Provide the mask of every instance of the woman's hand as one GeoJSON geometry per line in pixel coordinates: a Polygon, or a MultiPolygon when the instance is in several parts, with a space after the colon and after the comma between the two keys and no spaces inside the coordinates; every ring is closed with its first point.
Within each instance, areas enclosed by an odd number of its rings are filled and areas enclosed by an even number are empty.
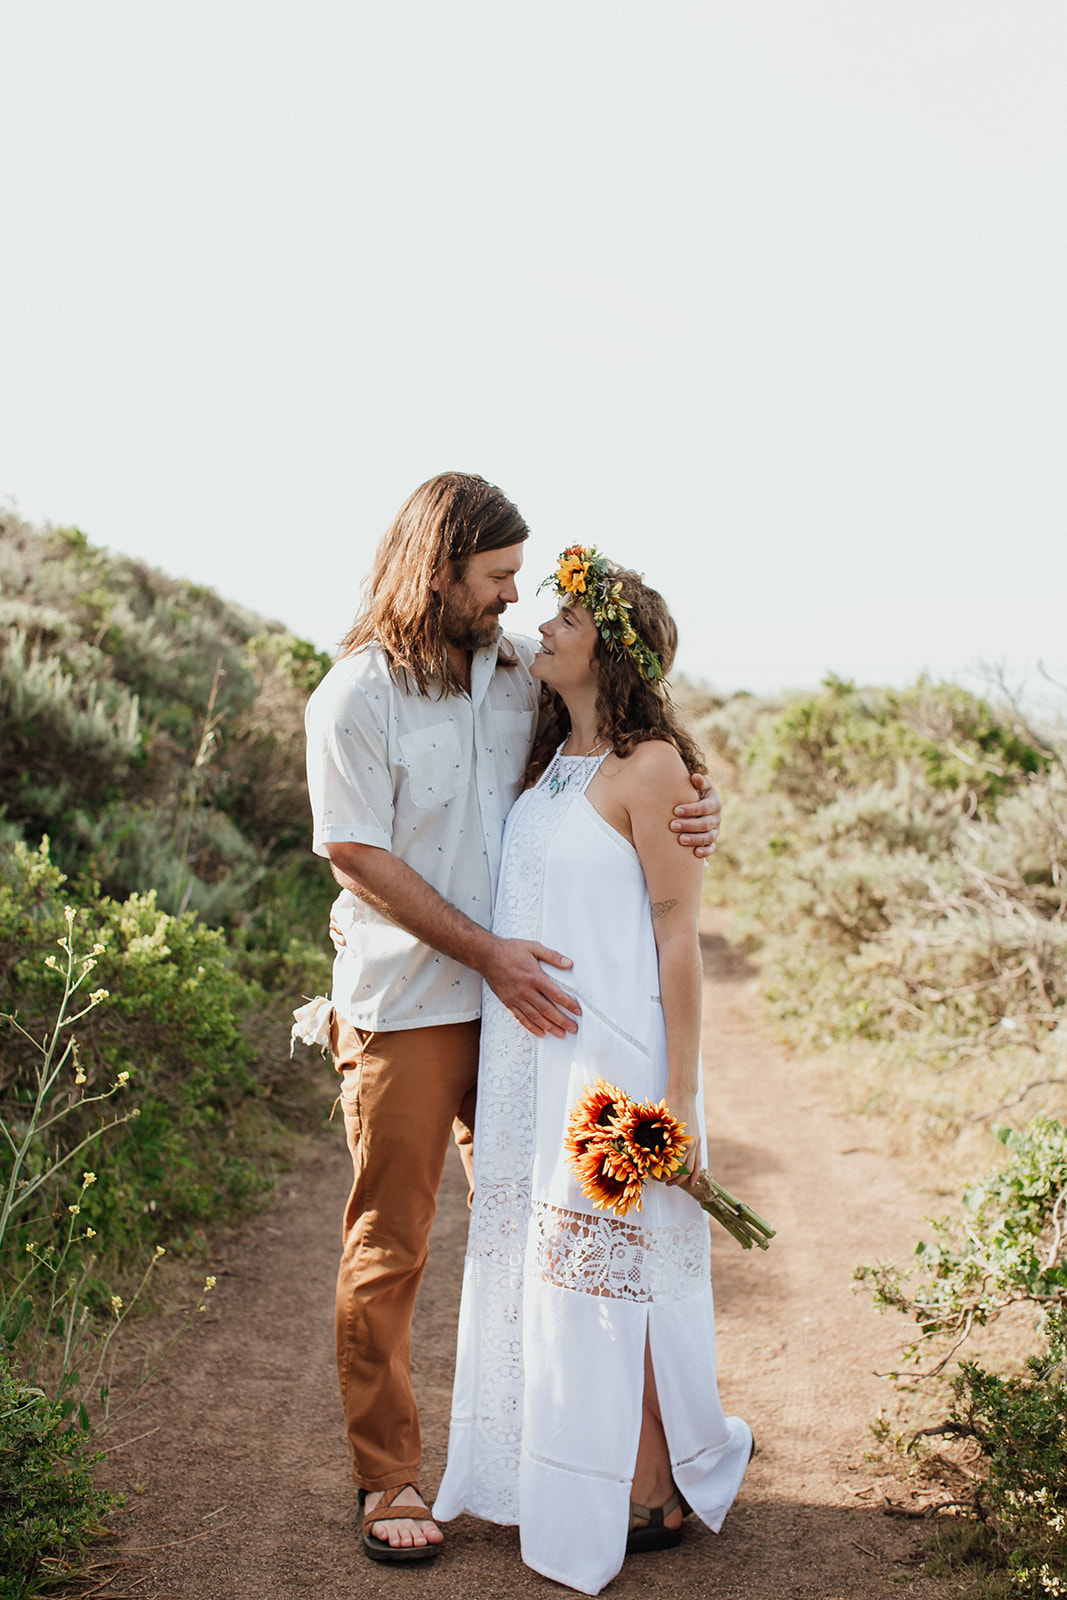
{"type": "Polygon", "coordinates": [[[695,1138],[688,1141],[683,1159],[685,1170],[680,1171],[670,1178],[664,1180],[668,1186],[683,1186],[689,1183],[699,1168],[699,1142],[695,1138]]]}
{"type": "Polygon", "coordinates": [[[329,925],[329,935],[337,953],[341,953],[346,947],[346,938],[341,926],[331,910],[329,925]]]}
{"type": "Polygon", "coordinates": [[[665,1181],[669,1186],[684,1185],[699,1165],[700,1152],[696,1102],[695,1096],[682,1093],[671,1094],[670,1089],[665,1099],[671,1114],[686,1124],[687,1138],[683,1159],[687,1172],[680,1172],[665,1181]]]}

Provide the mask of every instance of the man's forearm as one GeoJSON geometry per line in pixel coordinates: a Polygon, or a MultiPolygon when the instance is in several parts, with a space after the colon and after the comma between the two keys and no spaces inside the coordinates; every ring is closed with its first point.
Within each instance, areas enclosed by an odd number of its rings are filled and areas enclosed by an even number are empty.
{"type": "Polygon", "coordinates": [[[341,844],[327,846],[335,880],[387,919],[441,953],[482,974],[495,942],[495,936],[454,907],[414,870],[387,850],[367,845],[341,844]]]}

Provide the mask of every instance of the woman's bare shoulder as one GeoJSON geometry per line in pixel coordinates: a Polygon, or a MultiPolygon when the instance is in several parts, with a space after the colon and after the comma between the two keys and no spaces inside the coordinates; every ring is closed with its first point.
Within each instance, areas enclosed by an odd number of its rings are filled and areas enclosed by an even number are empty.
{"type": "Polygon", "coordinates": [[[647,740],[637,744],[626,758],[619,761],[619,775],[630,788],[639,786],[642,790],[689,787],[688,770],[677,748],[666,740],[647,740]]]}

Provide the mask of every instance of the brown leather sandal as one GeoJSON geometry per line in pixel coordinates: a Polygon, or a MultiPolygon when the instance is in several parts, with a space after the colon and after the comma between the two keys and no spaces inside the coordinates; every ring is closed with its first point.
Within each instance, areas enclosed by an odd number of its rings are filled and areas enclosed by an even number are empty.
{"type": "Polygon", "coordinates": [[[369,1530],[377,1522],[408,1520],[415,1522],[433,1521],[429,1508],[395,1504],[395,1497],[406,1488],[412,1488],[421,1500],[421,1492],[416,1484],[401,1484],[385,1489],[377,1505],[369,1512],[366,1507],[367,1490],[360,1488],[358,1498],[362,1513],[362,1541],[366,1553],[371,1559],[382,1562],[397,1562],[428,1559],[434,1557],[442,1547],[441,1543],[405,1546],[395,1546],[374,1536],[369,1530]]]}
{"type": "Polygon", "coordinates": [[[664,1504],[658,1507],[649,1508],[630,1501],[630,1523],[626,1546],[626,1554],[653,1552],[677,1547],[681,1540],[682,1530],[665,1527],[665,1518],[683,1505],[677,1489],[664,1504]]]}

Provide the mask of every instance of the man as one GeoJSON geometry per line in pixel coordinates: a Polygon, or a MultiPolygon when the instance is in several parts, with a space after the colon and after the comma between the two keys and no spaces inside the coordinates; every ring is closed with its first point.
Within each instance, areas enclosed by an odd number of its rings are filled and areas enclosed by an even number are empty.
{"type": "MultiPolygon", "coordinates": [[[[307,709],[308,771],[317,853],[327,856],[342,891],[333,909],[344,942],[335,961],[330,1045],[337,1069],[355,1178],[345,1215],[336,1315],[338,1369],[355,1479],[364,1509],[364,1547],[374,1560],[412,1560],[434,1555],[442,1539],[416,1486],[422,1444],[408,1367],[410,1326],[451,1129],[469,1168],[482,979],[533,1033],[575,1031],[580,1007],[544,970],[571,966],[568,956],[530,941],[497,938],[489,931],[504,819],[519,789],[538,720],[541,694],[528,669],[536,648],[532,641],[500,634],[499,617],[514,602],[528,526],[500,490],[477,477],[447,472],[422,485],[407,501],[379,545],[361,613],[307,709]]],[[[719,799],[711,789],[670,823],[683,843],[709,854],[718,830],[719,799]]]]}

